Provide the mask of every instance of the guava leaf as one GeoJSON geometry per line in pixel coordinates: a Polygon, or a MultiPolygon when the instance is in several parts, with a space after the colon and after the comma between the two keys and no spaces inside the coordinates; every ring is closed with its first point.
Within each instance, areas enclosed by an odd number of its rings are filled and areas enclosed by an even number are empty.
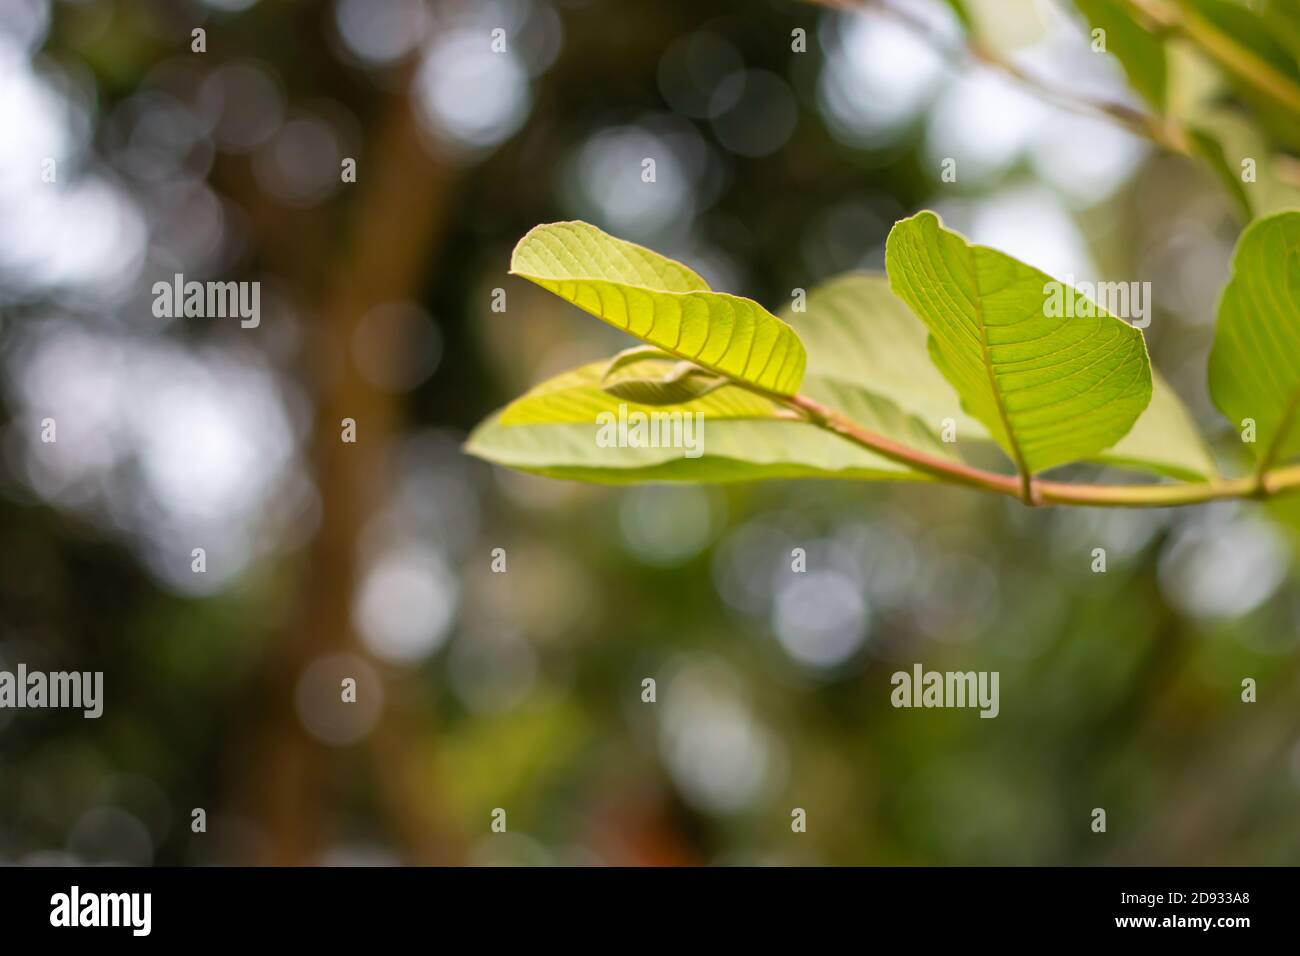
{"type": "Polygon", "coordinates": [[[683,265],[640,246],[614,237],[585,222],[565,222],[538,226],[525,235],[513,251],[511,270],[618,328],[681,359],[779,395],[792,395],[798,390],[805,370],[806,352],[792,329],[757,303],[741,297],[710,291],[703,279],[683,265]]]}
{"type": "MultiPolygon", "coordinates": [[[[880,273],[854,272],[835,277],[809,292],[804,313],[787,308],[779,314],[797,330],[808,352],[808,368],[802,392],[855,418],[862,415],[861,404],[883,398],[940,437],[948,420],[955,427],[956,451],[993,442],[985,426],[965,413],[956,392],[931,361],[927,346],[927,330],[906,304],[890,290],[888,279],[880,273]]],[[[1091,457],[1092,461],[1187,480],[1202,481],[1216,474],[1215,464],[1187,409],[1163,378],[1153,370],[1153,398],[1129,433],[1114,446],[1091,457]]],[[[914,437],[908,442],[918,448],[914,437]]]]}
{"type": "Polygon", "coordinates": [[[1131,429],[1152,398],[1152,374],[1144,340],[1137,329],[1097,308],[1081,294],[1007,254],[971,243],[943,226],[937,214],[927,211],[897,223],[887,239],[886,266],[892,288],[930,330],[930,353],[937,367],[956,390],[969,413],[979,420],[1024,474],[1034,474],[1066,463],[1093,458],[1119,442],[1131,429]],[[1058,318],[1048,306],[1054,297],[1070,304],[1058,318]]]}
{"type": "Polygon", "coordinates": [[[1300,344],[1300,211],[1289,211],[1255,221],[1243,231],[1234,253],[1231,277],[1220,299],[1216,335],[1209,359],[1209,389],[1216,406],[1239,429],[1248,418],[1255,423],[1255,442],[1250,446],[1264,468],[1287,459],[1300,452],[1300,344]]]}
{"type": "MultiPolygon", "coordinates": [[[[926,476],[855,445],[794,416],[771,400],[730,384],[700,398],[665,409],[626,401],[605,391],[601,384],[606,362],[588,364],[545,381],[488,418],[475,429],[466,444],[466,451],[494,463],[546,476],[612,484],[658,481],[723,482],[779,478],[848,478],[864,480],[928,480],[926,476]],[[600,429],[634,421],[636,415],[693,416],[698,412],[703,418],[693,420],[691,437],[700,454],[690,458],[695,449],[671,445],[656,447],[628,443],[613,447],[599,443],[600,429]]],[[[922,435],[920,440],[938,444],[922,435]]]]}
{"type": "Polygon", "coordinates": [[[1161,375],[1153,368],[1152,400],[1132,428],[1117,444],[1090,459],[1109,465],[1156,473],[1187,481],[1203,481],[1216,477],[1218,473],[1214,460],[1190,413],[1176,393],[1161,375]]]}

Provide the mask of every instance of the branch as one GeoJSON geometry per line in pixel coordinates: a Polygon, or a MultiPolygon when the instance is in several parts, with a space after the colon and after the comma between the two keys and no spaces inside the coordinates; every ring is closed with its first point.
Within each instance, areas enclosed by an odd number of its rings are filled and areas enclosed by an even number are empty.
{"type": "Polygon", "coordinates": [[[1169,484],[1101,485],[1031,480],[1026,494],[1018,477],[996,473],[925,453],[864,428],[842,414],[803,395],[781,396],[750,388],[796,411],[811,423],[871,451],[936,479],[1015,498],[1031,505],[1049,504],[1122,507],[1167,507],[1197,504],[1226,499],[1267,498],[1300,489],[1300,466],[1292,466],[1245,477],[1198,483],[1185,482],[1169,484]]]}
{"type": "Polygon", "coordinates": [[[923,452],[863,428],[840,413],[803,395],[788,396],[784,397],[762,392],[766,396],[782,403],[795,410],[813,424],[890,459],[906,465],[912,469],[942,480],[1021,498],[1021,482],[1018,477],[998,474],[923,452]]]}
{"type": "Polygon", "coordinates": [[[1230,73],[1281,108],[1293,115],[1300,116],[1300,85],[1250,50],[1242,46],[1211,22],[1193,10],[1166,0],[1127,0],[1128,6],[1161,28],[1172,31],[1191,41],[1203,52],[1230,73]]]}
{"type": "MultiPolygon", "coordinates": [[[[302,260],[300,281],[316,299],[313,344],[304,372],[314,392],[315,425],[311,464],[321,506],[320,526],[301,564],[295,605],[261,662],[260,691],[264,715],[248,738],[238,741],[248,765],[238,777],[239,802],[268,838],[257,845],[254,863],[299,866],[317,861],[335,823],[331,801],[340,766],[326,746],[307,733],[295,709],[295,688],[307,663],[326,653],[356,653],[359,643],[350,615],[359,573],[357,541],[381,503],[390,469],[391,447],[403,411],[395,397],[364,380],[352,361],[335,362],[354,339],[359,321],[377,304],[414,298],[427,278],[429,257],[447,220],[458,185],[453,165],[425,150],[407,94],[385,97],[368,142],[368,162],[329,267],[321,271],[316,248],[299,240],[294,249],[302,260]],[[338,430],[344,416],[360,422],[362,445],[343,444],[338,430]]],[[[399,766],[395,779],[381,773],[378,797],[403,840],[424,863],[459,859],[459,842],[441,833],[431,817],[437,803],[413,801],[401,764],[390,755],[394,739],[410,741],[392,722],[402,717],[389,705],[368,742],[386,767],[399,766]]],[[[405,343],[394,342],[385,360],[396,361],[405,343]]],[[[399,691],[389,682],[390,697],[399,691]]]]}

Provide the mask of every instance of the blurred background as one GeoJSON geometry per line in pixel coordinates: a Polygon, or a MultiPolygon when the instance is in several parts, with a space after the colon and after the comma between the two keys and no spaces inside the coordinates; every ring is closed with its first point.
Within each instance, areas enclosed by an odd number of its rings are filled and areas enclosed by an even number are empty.
{"type": "MultiPolygon", "coordinates": [[[[105,672],[105,714],[0,709],[0,861],[11,863],[1028,864],[1278,864],[1300,862],[1300,592],[1294,567],[1300,509],[1288,502],[1140,512],[1038,509],[957,490],[819,483],[601,488],[508,473],[461,454],[468,429],[533,382],[629,344],[624,336],[506,273],[511,246],[536,223],[578,217],[690,263],[714,285],[779,309],[800,288],[856,267],[880,269],[889,226],[920,207],[938,208],[950,225],[1061,277],[1152,282],[1151,353],[1234,470],[1239,442],[1208,401],[1204,381],[1215,307],[1241,221],[1213,172],[1099,120],[1056,106],[962,55],[952,12],[943,2],[895,0],[931,29],[926,39],[895,17],[766,0],[1,0],[0,30],[0,667],[105,672]],[[919,661],[930,669],[1000,671],[1001,714],[891,708],[889,674],[919,661]],[[154,316],[152,284],[173,277],[261,282],[261,322],[154,316]],[[806,548],[809,572],[790,574],[791,548],[806,548]],[[357,443],[339,442],[341,418],[357,420],[357,443]],[[1108,573],[1090,572],[1094,547],[1108,549],[1108,573]],[[494,807],[508,811],[508,833],[489,832],[494,807]],[[338,700],[345,676],[358,680],[357,703],[338,700]],[[1108,833],[1091,832],[1092,808],[1107,809],[1108,833]],[[1259,702],[1240,701],[1244,677],[1259,682],[1259,702]],[[492,549],[506,549],[508,573],[491,573],[492,549]],[[958,182],[941,181],[945,157],[958,158],[958,182]],[[807,810],[807,833],[791,833],[794,807],[807,810]],[[657,680],[657,702],[641,702],[643,678],[657,680]],[[43,419],[57,421],[57,443],[41,442],[43,419]]],[[[986,40],[1060,87],[1136,103],[1118,63],[1091,50],[1087,25],[1068,3],[998,0],[986,40]]]]}

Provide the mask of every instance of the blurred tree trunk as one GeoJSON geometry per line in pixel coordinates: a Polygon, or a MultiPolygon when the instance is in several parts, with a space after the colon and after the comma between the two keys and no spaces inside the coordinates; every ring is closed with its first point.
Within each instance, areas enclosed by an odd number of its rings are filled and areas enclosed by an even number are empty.
{"type": "MultiPolygon", "coordinates": [[[[340,787],[342,763],[360,758],[354,750],[329,748],[306,733],[295,708],[295,688],[304,668],[324,654],[361,652],[350,618],[358,580],[357,542],[389,490],[391,465],[402,412],[395,395],[374,388],[358,374],[349,352],[359,322],[371,308],[395,300],[419,300],[445,216],[454,172],[421,141],[409,101],[398,95],[385,104],[358,166],[357,184],[342,187],[359,191],[350,208],[351,218],[328,264],[304,263],[308,274],[326,276],[312,324],[306,325],[308,372],[316,409],[311,464],[321,507],[319,532],[304,554],[292,616],[264,660],[259,688],[261,717],[249,725],[253,734],[236,765],[237,809],[248,814],[262,832],[253,863],[281,865],[314,864],[329,844],[335,815],[331,804],[340,787]],[[356,444],[341,441],[343,418],[356,420],[356,444]]],[[[441,844],[428,814],[386,805],[380,809],[396,824],[398,841],[419,848],[421,857],[436,855],[441,844]]],[[[395,751],[384,723],[394,718],[386,713],[372,736],[383,733],[385,761],[402,760],[405,754],[395,751]]],[[[390,802],[392,793],[383,791],[376,798],[390,802]]]]}

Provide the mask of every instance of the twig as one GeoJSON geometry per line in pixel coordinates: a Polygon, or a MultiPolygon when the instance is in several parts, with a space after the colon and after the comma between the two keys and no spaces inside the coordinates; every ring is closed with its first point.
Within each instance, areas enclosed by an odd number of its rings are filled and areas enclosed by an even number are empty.
{"type": "Polygon", "coordinates": [[[1193,42],[1199,49],[1229,72],[1293,116],[1300,116],[1300,85],[1250,50],[1242,46],[1197,12],[1184,6],[1163,0],[1126,0],[1127,5],[1160,27],[1178,34],[1193,42]]]}
{"type": "Polygon", "coordinates": [[[864,428],[840,413],[803,395],[781,396],[737,383],[797,411],[809,422],[853,443],[933,478],[1015,498],[1031,505],[1050,504],[1122,507],[1167,507],[1197,504],[1226,499],[1268,498],[1300,489],[1300,466],[1290,466],[1240,478],[1165,484],[1103,485],[1033,480],[1029,497],[1024,494],[1021,480],[1016,476],[1000,474],[925,453],[864,428]]]}
{"type": "Polygon", "coordinates": [[[914,13],[886,0],[807,0],[812,3],[829,8],[849,12],[876,11],[901,23],[924,40],[941,55],[949,59],[964,58],[1001,73],[1042,98],[1076,114],[1105,119],[1121,126],[1130,132],[1174,152],[1189,156],[1195,155],[1191,143],[1184,130],[1176,124],[1119,102],[1087,99],[1073,91],[1049,82],[1028,72],[992,47],[973,36],[967,38],[961,49],[955,49],[937,36],[928,24],[914,13]]]}

